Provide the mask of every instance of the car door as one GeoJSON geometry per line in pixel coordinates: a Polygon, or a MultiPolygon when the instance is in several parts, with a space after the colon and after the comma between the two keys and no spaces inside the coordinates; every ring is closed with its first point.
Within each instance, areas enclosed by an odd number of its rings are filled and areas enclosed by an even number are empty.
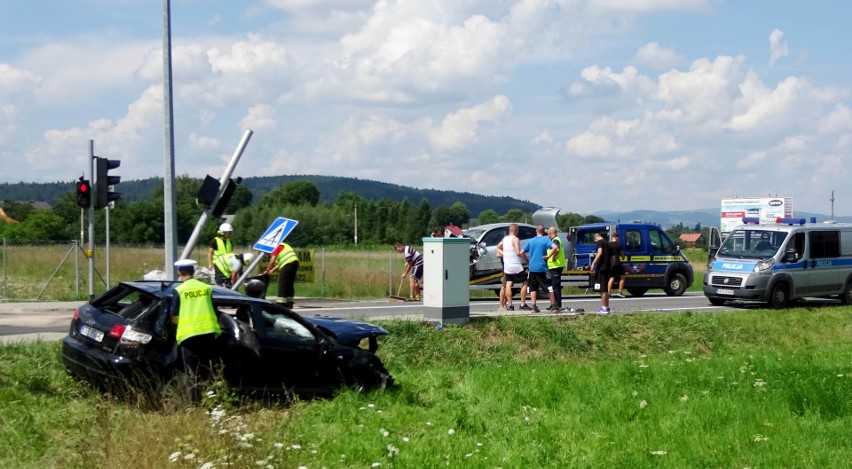
{"type": "Polygon", "coordinates": [[[311,328],[302,323],[295,315],[285,308],[271,304],[253,304],[252,309],[253,326],[260,346],[259,370],[254,370],[255,381],[264,383],[266,387],[273,388],[281,387],[298,390],[315,388],[324,384],[318,381],[322,370],[323,344],[311,328]]]}
{"type": "Polygon", "coordinates": [[[487,272],[502,271],[502,264],[500,258],[497,257],[497,246],[506,235],[508,231],[508,226],[493,228],[485,233],[482,237],[480,242],[486,247],[486,252],[477,263],[476,268],[478,272],[487,273],[487,272]]]}

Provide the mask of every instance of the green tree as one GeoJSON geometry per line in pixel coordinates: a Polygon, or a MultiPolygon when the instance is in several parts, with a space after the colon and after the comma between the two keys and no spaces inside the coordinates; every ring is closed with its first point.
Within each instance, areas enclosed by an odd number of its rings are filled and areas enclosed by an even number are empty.
{"type": "Polygon", "coordinates": [[[27,202],[19,201],[12,201],[10,202],[5,202],[2,207],[7,216],[19,222],[25,221],[27,217],[36,210],[27,202]]]}
{"type": "Polygon", "coordinates": [[[561,214],[557,215],[557,222],[559,230],[567,232],[571,227],[579,226],[584,224],[584,217],[578,213],[568,212],[570,213],[561,214]]]}
{"type": "Polygon", "coordinates": [[[514,208],[507,211],[506,214],[501,217],[501,221],[509,223],[529,223],[531,220],[531,215],[519,209],[514,208]]]}
{"type": "Polygon", "coordinates": [[[602,223],[606,221],[602,218],[598,216],[594,215],[588,215],[583,218],[583,223],[581,224],[589,224],[602,223]]]}
{"type": "Polygon", "coordinates": [[[492,209],[487,209],[482,211],[481,211],[477,217],[477,222],[482,225],[487,224],[497,223],[500,221],[500,217],[496,211],[492,209]]]}
{"type": "Polygon", "coordinates": [[[266,194],[261,201],[262,204],[283,205],[296,205],[307,204],[311,206],[316,206],[319,200],[320,194],[318,189],[312,182],[305,180],[291,182],[266,194]]]}
{"type": "Polygon", "coordinates": [[[471,215],[465,204],[457,201],[449,209],[451,217],[451,223],[457,226],[462,227],[466,227],[468,226],[471,215]]]}

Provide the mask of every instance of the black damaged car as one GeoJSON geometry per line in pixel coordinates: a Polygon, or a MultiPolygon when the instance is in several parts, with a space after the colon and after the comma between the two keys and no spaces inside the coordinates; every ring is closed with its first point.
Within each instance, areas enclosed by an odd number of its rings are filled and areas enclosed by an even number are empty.
{"type": "MultiPolygon", "coordinates": [[[[361,389],[377,389],[392,385],[393,379],[375,353],[378,345],[377,337],[388,334],[386,330],[372,324],[325,317],[304,318],[285,307],[213,285],[212,298],[222,331],[217,340],[223,362],[223,376],[230,386],[241,392],[253,394],[292,393],[299,395],[325,394],[341,386],[351,386],[361,389]]],[[[62,360],[71,374],[84,379],[104,390],[126,389],[128,385],[146,390],[159,389],[181,370],[182,362],[179,358],[175,337],[176,328],[171,322],[171,309],[178,282],[164,281],[123,282],[78,308],[73,315],[68,335],[62,340],[62,360]]]]}

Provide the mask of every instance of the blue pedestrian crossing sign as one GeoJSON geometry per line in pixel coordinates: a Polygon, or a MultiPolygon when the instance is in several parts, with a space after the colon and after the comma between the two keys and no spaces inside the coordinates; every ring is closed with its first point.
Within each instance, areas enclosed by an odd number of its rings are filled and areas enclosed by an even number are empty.
{"type": "Polygon", "coordinates": [[[298,221],[282,217],[278,217],[269,227],[257,242],[254,244],[253,249],[267,253],[272,253],[279,244],[283,240],[289,235],[298,223],[298,221]]]}

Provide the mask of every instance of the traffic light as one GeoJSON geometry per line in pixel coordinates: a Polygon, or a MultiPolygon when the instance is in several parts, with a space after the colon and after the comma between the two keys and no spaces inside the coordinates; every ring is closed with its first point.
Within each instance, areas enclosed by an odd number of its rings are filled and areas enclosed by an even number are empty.
{"type": "Polygon", "coordinates": [[[111,202],[119,200],[122,195],[118,192],[112,192],[109,186],[114,186],[120,183],[121,177],[108,174],[109,170],[120,167],[120,160],[110,160],[106,158],[99,157],[95,157],[96,163],[95,193],[96,197],[95,208],[104,208],[111,202]]]}
{"type": "Polygon", "coordinates": [[[92,189],[89,180],[86,180],[81,176],[76,184],[76,195],[77,205],[82,208],[86,208],[87,209],[91,207],[91,195],[92,189]]]}

